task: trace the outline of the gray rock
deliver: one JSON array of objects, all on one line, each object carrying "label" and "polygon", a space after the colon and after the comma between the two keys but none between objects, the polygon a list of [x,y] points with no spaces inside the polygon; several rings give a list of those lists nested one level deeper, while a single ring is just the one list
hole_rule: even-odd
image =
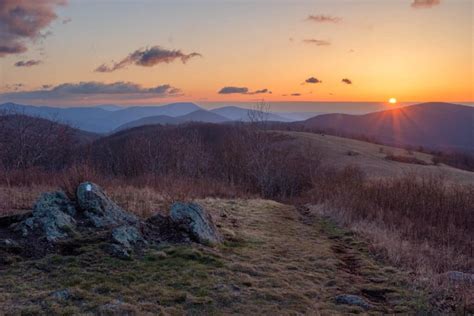
[{"label": "gray rock", "polygon": [[75,214],[75,209],[71,200],[62,192],[55,192],[51,193],[45,193],[41,195],[35,205],[31,216],[15,227],[16,230],[20,230],[25,238],[27,236],[32,232],[36,232],[44,235],[49,242],[54,242],[60,239],[66,238],[74,232],[76,222],[72,216]]},{"label": "gray rock", "polygon": [[20,252],[22,248],[21,247],[19,243],[11,239],[0,239],[0,250],[3,250],[7,252],[12,253]]},{"label": "gray rock", "polygon": [[115,244],[106,244],[102,249],[110,255],[117,258],[125,260],[129,260],[131,259],[131,255],[130,250],[121,245]]},{"label": "gray rock", "polygon": [[372,306],[362,298],[360,296],[347,294],[342,294],[335,297],[335,302],[338,304],[343,304],[348,305],[357,306],[361,307],[365,309],[368,309]]},{"label": "gray rock", "polygon": [[102,228],[102,227],[107,228],[125,224],[132,225],[136,225],[139,221],[137,217],[125,211],[112,201],[98,185],[90,182],[84,182],[78,186],[76,194],[78,204],[85,217],[89,219],[95,227]]},{"label": "gray rock", "polygon": [[221,238],[219,235],[210,215],[199,205],[195,203],[186,203],[176,202],[171,206],[170,219],[185,231],[196,241],[200,243],[210,243],[212,244],[221,242]]},{"label": "gray rock", "polygon": [[125,247],[126,248],[130,249],[134,246],[139,243],[146,243],[141,234],[136,227],[130,226],[125,226],[125,225],[112,229],[112,240],[117,243]]},{"label": "gray rock", "polygon": [[51,297],[52,297],[59,300],[67,300],[71,298],[72,296],[69,290],[67,289],[62,289],[64,290],[59,290],[51,293]]},{"label": "gray rock", "polygon": [[466,273],[458,271],[449,271],[445,273],[448,280],[454,283],[463,283],[474,284],[474,274]]}]

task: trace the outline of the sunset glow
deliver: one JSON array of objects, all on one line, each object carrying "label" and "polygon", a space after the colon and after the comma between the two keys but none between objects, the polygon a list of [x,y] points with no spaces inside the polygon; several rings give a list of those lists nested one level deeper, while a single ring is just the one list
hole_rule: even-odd
[{"label": "sunset glow", "polygon": [[106,104],[152,104],[183,101],[202,102],[252,102],[263,99],[270,102],[285,102],[318,101],[385,102],[387,93],[394,93],[400,99],[412,102],[433,100],[467,102],[473,101],[472,0],[446,0],[433,2],[429,5],[412,5],[413,0],[399,1],[287,1],[271,2],[266,0],[246,1],[90,1],[74,0],[64,1],[46,0],[37,6],[25,4],[23,9],[42,21],[26,34],[12,30],[0,37],[9,39],[0,55],[0,102],[59,105]]},{"label": "sunset glow", "polygon": [[392,98],[389,99],[389,103],[392,104],[396,104],[397,103],[397,99],[392,97]]}]

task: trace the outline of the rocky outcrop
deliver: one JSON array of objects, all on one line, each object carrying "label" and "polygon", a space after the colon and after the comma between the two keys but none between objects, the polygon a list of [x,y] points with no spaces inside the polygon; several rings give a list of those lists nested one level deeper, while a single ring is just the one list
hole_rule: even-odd
[{"label": "rocky outcrop", "polygon": [[41,195],[35,205],[31,216],[23,221],[18,225],[16,225],[15,229],[21,232],[24,237],[31,235],[37,235],[45,237],[48,242],[52,242],[72,236],[76,228],[76,222],[73,217],[76,213],[73,202],[62,192],[54,192],[52,193],[45,193]]},{"label": "rocky outcrop", "polygon": [[90,182],[84,182],[78,186],[76,194],[77,203],[79,208],[83,214],[94,226],[99,228],[108,227],[112,227],[125,224],[130,225],[137,225],[139,221],[137,217],[134,215],[125,211],[109,198],[99,186]]},{"label": "rocky outcrop", "polygon": [[[19,253],[28,257],[39,257],[51,252],[74,254],[81,248],[81,244],[98,243],[103,250],[113,256],[123,259],[130,259],[132,255],[142,253],[141,249],[149,245],[158,244],[162,242],[185,243],[193,241],[205,244],[212,244],[220,242],[221,238],[216,229],[209,214],[199,205],[194,203],[176,203],[171,206],[170,216],[156,215],[143,222],[136,216],[125,211],[109,198],[99,186],[90,182],[84,182],[78,186],[75,197],[71,200],[64,192],[46,193],[40,196],[31,213],[6,220],[0,221],[0,236],[9,237],[0,239],[0,256],[4,253]],[[2,229],[11,230],[11,236]],[[19,222],[13,222],[17,218]]]},{"label": "rocky outcrop", "polygon": [[210,215],[199,205],[195,203],[186,203],[176,202],[171,206],[170,217],[173,222],[187,233],[188,233],[193,240],[200,243],[209,243],[213,244],[221,242],[221,238],[219,235]]}]

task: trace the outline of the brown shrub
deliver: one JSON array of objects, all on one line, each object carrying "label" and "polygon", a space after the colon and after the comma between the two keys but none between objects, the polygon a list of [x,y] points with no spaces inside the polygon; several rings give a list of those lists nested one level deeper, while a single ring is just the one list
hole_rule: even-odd
[{"label": "brown shrub", "polygon": [[[473,215],[474,195],[474,187],[449,184],[445,183],[443,179],[438,177],[419,177],[415,175],[408,175],[400,178],[371,181],[365,180],[362,173],[356,168],[347,168],[341,171],[328,170],[318,178],[311,193],[307,196],[312,202],[325,203],[330,211],[326,212],[352,226],[356,226],[362,223],[367,226],[374,225],[393,235],[397,235],[399,240],[415,244],[417,249],[432,248],[430,256],[425,264],[433,271],[438,273],[456,269],[472,272],[473,260],[474,219]],[[408,253],[407,261],[411,261]],[[417,256],[421,254],[412,253]]]}]

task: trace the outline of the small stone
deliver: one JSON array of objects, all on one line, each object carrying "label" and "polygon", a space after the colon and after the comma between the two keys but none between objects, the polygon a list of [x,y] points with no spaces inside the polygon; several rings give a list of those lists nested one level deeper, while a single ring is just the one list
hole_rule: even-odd
[{"label": "small stone", "polygon": [[466,273],[458,271],[449,271],[445,273],[448,280],[454,283],[463,283],[474,284],[474,274]]},{"label": "small stone", "polygon": [[124,247],[124,246],[116,244],[106,244],[103,249],[110,255],[123,260],[129,260],[131,259],[131,255],[129,250]]},{"label": "small stone", "polygon": [[138,229],[132,226],[121,226],[112,230],[112,239],[117,243],[125,247],[126,248],[130,249],[135,245],[138,243],[145,243],[145,241],[142,237],[141,233],[138,230]]},{"label": "small stone", "polygon": [[0,248],[3,249],[8,249],[17,248],[21,246],[15,241],[10,239],[9,239],[0,239]]},{"label": "small stone", "polygon": [[64,289],[62,290],[56,291],[52,293],[51,294],[52,297],[59,300],[66,300],[70,299],[72,295],[68,289]]},{"label": "small stone", "polygon": [[365,309],[368,309],[372,306],[368,303],[362,298],[360,296],[347,294],[343,294],[335,297],[335,301],[337,304],[341,304],[357,306],[361,307]]}]

